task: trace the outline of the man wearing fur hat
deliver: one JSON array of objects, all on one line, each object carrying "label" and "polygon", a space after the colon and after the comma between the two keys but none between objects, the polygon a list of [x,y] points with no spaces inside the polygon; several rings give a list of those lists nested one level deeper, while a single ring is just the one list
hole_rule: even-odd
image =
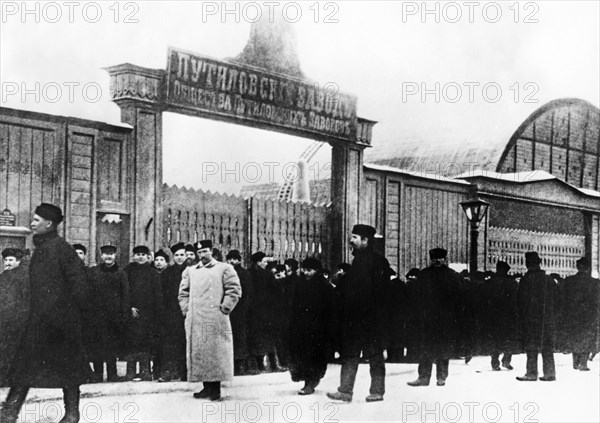
[{"label": "man wearing fur hat", "polygon": [[285,329],[287,333],[285,338],[289,341],[288,349],[290,353],[289,366],[292,381],[296,382],[303,381],[305,386],[298,391],[298,395],[311,395],[326,372],[329,355],[333,348],[331,341],[334,306],[333,305],[333,288],[318,271],[322,270],[322,263],[316,258],[306,258],[301,265],[301,275],[294,285],[290,287],[290,292],[287,296],[286,305],[289,310],[289,321]]},{"label": "man wearing fur hat", "polygon": [[376,229],[368,225],[358,224],[353,227],[350,243],[354,257],[344,285],[340,290],[340,319],[341,323],[340,346],[340,354],[342,362],[341,375],[341,382],[337,392],[326,394],[331,399],[348,402],[352,400],[353,389],[361,355],[369,361],[371,378],[370,395],[366,397],[366,402],[382,401],[385,390],[385,364],[383,354],[386,330],[387,302],[390,291],[390,277],[393,271],[384,257],[374,251],[373,246]]},{"label": "man wearing fur hat", "polygon": [[269,364],[269,370],[276,371],[280,369],[278,364],[277,337],[280,332],[281,317],[278,312],[281,300],[273,273],[267,270],[268,258],[265,253],[259,251],[251,255],[252,266],[249,270],[253,281],[253,296],[249,311],[249,344],[251,352],[255,359],[255,367],[250,370],[265,371],[264,358],[266,354]]},{"label": "man wearing fur hat", "polygon": [[181,281],[183,272],[186,268],[186,248],[184,243],[180,242],[170,247],[175,262],[160,274],[164,309],[164,318],[162,321],[163,331],[163,339],[161,351],[161,374],[158,381],[161,382],[177,379],[185,380],[187,378],[185,360],[185,338],[184,319],[178,301],[179,288]]},{"label": "man wearing fur hat", "polygon": [[520,281],[518,289],[518,305],[520,334],[524,349],[527,355],[526,374],[516,379],[520,381],[536,381],[538,377],[538,355],[541,351],[544,375],[539,380],[546,381],[556,381],[554,357],[554,351],[557,305],[558,298],[557,291],[557,283],[540,268],[542,260],[536,252],[526,252],[525,257],[527,272]]},{"label": "man wearing fur hat", "polygon": [[86,381],[87,375],[84,353],[81,318],[81,311],[89,301],[85,279],[83,264],[72,247],[58,235],[57,227],[63,220],[62,210],[55,205],[44,203],[35,209],[31,225],[35,249],[31,258],[29,270],[31,307],[26,329],[8,374],[7,385],[11,387],[3,406],[1,419],[3,423],[16,423],[21,408],[31,387],[42,388],[63,388],[66,415],[59,423],[75,423],[79,421],[80,415],[79,411],[80,385]]},{"label": "man wearing fur hat", "polygon": [[117,371],[116,362],[119,348],[123,341],[123,336],[125,325],[130,313],[129,286],[127,275],[124,270],[120,268],[116,260],[117,247],[112,245],[105,245],[100,248],[100,263],[87,271],[93,302],[86,334],[88,358],[93,364],[96,378],[100,383],[103,379],[104,362],[107,368],[107,382],[117,382]]},{"label": "man wearing fur hat", "polygon": [[595,352],[598,312],[597,303],[600,280],[590,276],[590,262],[585,256],[576,261],[577,274],[567,277],[563,282],[564,319],[565,333],[567,337],[569,347],[573,355],[573,368],[577,370],[586,371],[590,370],[587,364],[590,353]]},{"label": "man wearing fur hat", "polygon": [[199,241],[198,253],[201,262],[197,266],[188,268],[183,272],[179,293],[179,302],[185,321],[187,347],[186,348],[188,375],[188,382],[203,382],[204,388],[200,391],[193,394],[194,398],[203,398],[217,401],[221,399],[221,381],[232,379],[234,370],[233,339],[229,315],[236,305],[242,293],[238,276],[233,267],[229,264],[216,261],[212,256],[212,240]]},{"label": "man wearing fur hat", "polygon": [[243,295],[230,315],[232,330],[234,350],[234,375],[241,375],[246,374],[248,370],[247,366],[250,355],[248,334],[249,318],[249,310],[253,297],[253,283],[251,273],[241,265],[242,259],[241,253],[237,250],[231,250],[226,256],[227,263],[233,266],[239,279]]},{"label": "man wearing fur hat", "polygon": [[[149,248],[140,244],[133,249],[133,262],[128,264],[124,269],[128,276],[131,312],[128,323],[127,338],[127,344],[128,353],[126,357],[127,361],[126,379],[137,381],[151,381],[150,363],[152,355],[156,350],[160,334],[160,324],[163,312],[163,301],[159,275],[150,263],[151,258]],[[136,362],[140,362],[140,373],[136,375]]]},{"label": "man wearing fur hat", "polygon": [[21,264],[23,256],[22,250],[15,248],[7,248],[2,251],[2,256],[4,264],[4,270],[0,275],[0,386],[4,386],[5,378],[20,342],[26,325],[29,312],[29,279],[27,266]]},{"label": "man wearing fur hat", "polygon": [[154,255],[154,266],[158,273],[162,273],[166,270],[169,265],[170,259],[168,255],[164,250],[160,249],[160,250],[156,251]]},{"label": "man wearing fur hat", "polygon": [[[518,330],[517,323],[517,299],[518,283],[508,273],[510,265],[503,261],[498,261],[496,265],[496,273],[490,278],[484,281],[481,289],[483,322],[484,332],[486,336],[486,346],[491,354],[491,366],[494,371],[501,371],[500,365],[509,370],[513,369],[511,363],[512,353],[519,352],[516,343]],[[502,362],[500,362],[499,356],[502,351],[503,355]]]},{"label": "man wearing fur hat", "polygon": [[415,292],[419,307],[417,311],[417,326],[420,332],[419,337],[419,354],[418,377],[415,381],[408,382],[408,386],[429,386],[434,361],[436,365],[437,386],[444,386],[448,373],[449,360],[456,352],[458,346],[459,332],[459,326],[462,310],[461,286],[460,275],[447,266],[447,251],[441,247],[429,250],[430,266],[419,272],[418,278],[415,288]]}]

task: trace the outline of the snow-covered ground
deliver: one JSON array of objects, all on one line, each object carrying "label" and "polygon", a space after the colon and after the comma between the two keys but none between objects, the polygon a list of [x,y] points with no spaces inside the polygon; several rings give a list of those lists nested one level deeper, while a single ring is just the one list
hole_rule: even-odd
[{"label": "snow-covered ground", "polygon": [[[600,365],[598,357],[590,364],[591,372],[573,371],[570,355],[555,354],[557,369],[557,382],[519,382],[514,378],[524,373],[525,355],[513,357],[514,371],[491,372],[488,357],[476,357],[467,366],[461,359],[450,362],[450,373],[445,387],[437,387],[433,376],[431,386],[414,388],[405,384],[416,378],[416,364],[387,364],[386,393],[384,402],[366,403],[370,382],[368,365],[360,365],[352,403],[336,403],[329,400],[324,393],[336,391],[339,381],[340,365],[330,365],[327,374],[312,396],[300,396],[296,394],[301,384],[291,382],[288,372],[238,377],[224,384],[222,402],[215,402],[193,399],[192,392],[199,389],[198,385],[181,382],[164,383],[148,382],[83,385],[82,422],[362,422],[600,422]],[[62,416],[61,390],[32,390],[20,418],[20,422],[55,422]],[[0,398],[4,398],[6,390],[2,389]]]}]

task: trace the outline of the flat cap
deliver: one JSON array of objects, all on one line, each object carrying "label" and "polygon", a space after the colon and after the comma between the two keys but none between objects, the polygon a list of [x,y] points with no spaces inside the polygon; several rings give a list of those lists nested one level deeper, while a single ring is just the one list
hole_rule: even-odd
[{"label": "flat cap", "polygon": [[376,229],[373,227],[368,225],[362,224],[353,225],[352,234],[355,234],[365,238],[372,238],[374,237],[376,233]]},{"label": "flat cap", "polygon": [[133,248],[133,254],[146,254],[150,255],[150,251],[148,247],[143,245],[139,245]]},{"label": "flat cap", "polygon": [[117,252],[117,247],[113,245],[104,245],[100,247],[100,252],[104,254],[112,254]]}]

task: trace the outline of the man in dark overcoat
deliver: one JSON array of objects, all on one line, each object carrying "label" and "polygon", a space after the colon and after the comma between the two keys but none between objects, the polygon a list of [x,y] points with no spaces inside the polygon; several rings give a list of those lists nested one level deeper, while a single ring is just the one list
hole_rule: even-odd
[{"label": "man in dark overcoat", "polygon": [[233,266],[239,278],[243,295],[239,300],[236,306],[230,314],[230,319],[232,330],[234,354],[234,375],[242,375],[248,372],[247,366],[249,357],[248,332],[248,312],[252,302],[253,296],[253,283],[251,273],[241,265],[241,253],[237,250],[231,250],[226,256],[227,263]]},{"label": "man in dark overcoat", "polygon": [[303,381],[306,385],[298,391],[298,395],[309,395],[314,393],[316,387],[325,374],[330,353],[332,349],[331,338],[333,310],[333,287],[318,273],[322,268],[321,262],[313,258],[306,258],[301,265],[301,275],[288,293],[289,315],[286,328],[289,352],[289,368],[291,376],[293,382]]},{"label": "man in dark overcoat", "polygon": [[281,300],[274,276],[270,271],[266,270],[268,262],[266,254],[260,251],[255,253],[251,256],[252,265],[250,269],[254,290],[254,298],[249,309],[249,327],[250,337],[249,337],[251,353],[254,357],[257,371],[265,371],[264,361],[264,356],[267,355],[269,363],[269,370],[278,370],[278,363],[276,351],[276,338],[279,332],[280,322],[277,312]]},{"label": "man in dark overcoat", "polygon": [[[127,349],[126,358],[127,362],[126,379],[137,381],[143,380],[152,381],[152,376],[150,368],[151,357],[156,351],[161,333],[160,321],[162,320],[164,308],[159,273],[150,265],[150,251],[148,247],[141,245],[133,248],[133,262],[128,264],[124,269],[128,276],[131,312],[127,325]],[[140,374],[135,376],[136,362],[140,362]]]},{"label": "man in dark overcoat", "polygon": [[31,387],[48,388],[62,388],[64,396],[65,416],[59,423],[74,423],[79,421],[80,415],[79,411],[80,385],[86,381],[87,375],[82,334],[81,311],[89,301],[85,282],[83,264],[71,246],[58,235],[57,228],[63,219],[62,210],[55,205],[43,203],[35,209],[31,225],[35,249],[31,258],[29,270],[31,306],[25,334],[16,353],[7,378],[7,383],[11,388],[6,398],[2,411],[2,423],[15,423],[22,405]]},{"label": "man in dark overcoat", "polygon": [[420,308],[417,312],[418,325],[420,329],[420,337],[418,377],[415,381],[408,382],[408,386],[429,386],[434,361],[436,368],[437,386],[444,386],[448,374],[449,358],[456,354],[458,348],[460,332],[459,324],[462,313],[461,282],[459,274],[447,266],[447,251],[442,248],[435,248],[429,251],[430,261],[430,266],[420,271],[416,288],[416,293]]},{"label": "man in dark overcoat", "polygon": [[526,375],[516,378],[520,381],[536,381],[538,377],[538,353],[542,354],[544,376],[539,378],[543,381],[556,381],[554,354],[554,350],[556,323],[556,314],[558,306],[557,283],[540,268],[541,259],[536,252],[526,252],[525,257],[527,272],[520,281],[518,291],[519,331],[523,347],[527,355]]},{"label": "man in dark overcoat", "polygon": [[2,251],[2,256],[4,263],[4,270],[0,275],[0,386],[5,386],[5,380],[25,329],[29,312],[29,278],[27,266],[22,264],[23,254],[22,250],[15,248],[7,248]]},{"label": "man in dark overcoat", "polygon": [[331,399],[348,402],[352,400],[353,389],[362,351],[363,358],[369,361],[371,378],[370,395],[365,399],[369,402],[382,401],[385,390],[385,364],[383,352],[385,347],[387,306],[390,289],[390,276],[393,272],[386,258],[374,251],[373,245],[376,229],[363,223],[353,226],[350,243],[354,257],[344,287],[340,289],[340,317],[340,354],[342,362],[341,375],[341,382],[337,392],[326,394]]},{"label": "man in dark overcoat", "polygon": [[[97,341],[93,338],[97,336],[96,323],[94,313],[93,304],[91,304],[82,311],[82,329],[85,355],[85,359],[89,369],[87,383],[103,382],[103,374],[101,370],[99,375],[95,371],[90,354],[91,350]],[[80,243],[76,243],[71,245],[84,265],[85,275],[85,282],[91,297],[93,289],[90,285],[88,272],[89,272],[90,267],[87,266],[87,247]]]},{"label": "man in dark overcoat", "polygon": [[590,263],[587,258],[583,257],[576,262],[578,273],[566,278],[563,285],[564,321],[566,335],[568,344],[573,355],[573,368],[582,371],[589,371],[587,364],[590,355],[595,349],[598,313],[597,306],[598,289],[600,284],[599,280],[590,276]]},{"label": "man in dark overcoat", "polygon": [[501,370],[499,355],[503,352],[502,366],[509,370],[514,369],[511,365],[512,353],[518,352],[517,342],[518,326],[517,298],[518,284],[515,279],[508,275],[511,266],[503,261],[498,261],[496,265],[496,272],[491,278],[484,281],[481,292],[483,325],[483,332],[485,336],[485,349],[491,353],[491,365],[493,370],[497,371]]},{"label": "man in dark overcoat", "polygon": [[127,276],[124,270],[120,269],[116,260],[117,248],[112,245],[105,245],[100,248],[100,264],[89,269],[87,273],[92,298],[90,314],[91,318],[88,323],[88,335],[86,333],[88,358],[93,364],[97,380],[102,381],[104,364],[106,363],[108,383],[117,381],[117,369],[116,364],[119,348],[123,341],[125,325],[129,316],[131,307],[129,301],[129,284]]},{"label": "man in dark overcoat", "polygon": [[179,305],[178,297],[183,271],[187,268],[185,244],[181,242],[169,247],[173,255],[174,263],[163,271],[160,275],[164,308],[164,317],[161,322],[163,335],[161,349],[161,372],[158,382],[164,382],[175,379],[187,380],[187,375],[185,349],[186,340],[185,335],[184,318]]}]

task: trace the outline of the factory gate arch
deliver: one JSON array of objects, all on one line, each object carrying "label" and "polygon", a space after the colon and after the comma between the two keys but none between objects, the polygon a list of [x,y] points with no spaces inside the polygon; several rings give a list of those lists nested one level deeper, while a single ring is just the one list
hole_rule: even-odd
[{"label": "factory gate arch", "polygon": [[[161,246],[164,232],[164,221],[162,163],[162,112],[172,112],[279,132],[329,143],[332,147],[332,199],[329,257],[333,264],[350,259],[350,252],[346,241],[349,230],[358,222],[363,174],[363,150],[370,145],[374,122],[356,116],[356,97],[340,92],[332,93],[302,78],[289,76],[240,62],[217,60],[181,50],[169,48],[167,69],[151,69],[129,64],[108,67],[112,100],[120,107],[122,121],[133,126],[131,143],[132,191],[131,213],[132,243],[143,243],[155,247]],[[261,245],[251,245],[250,249],[258,250]]]}]

